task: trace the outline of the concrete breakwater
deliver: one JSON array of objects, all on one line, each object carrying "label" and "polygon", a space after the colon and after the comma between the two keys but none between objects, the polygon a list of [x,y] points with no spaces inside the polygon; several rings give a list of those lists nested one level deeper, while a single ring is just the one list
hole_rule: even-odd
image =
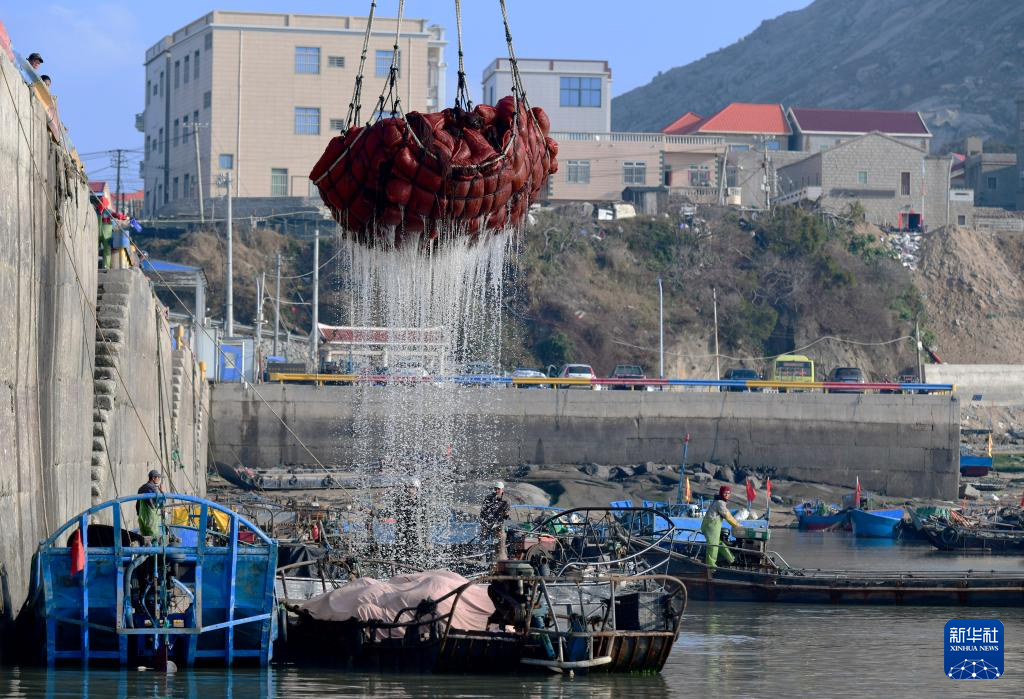
[{"label": "concrete breakwater", "polygon": [[[135,492],[148,470],[164,463],[178,491],[202,492],[205,487],[206,436],[203,418],[208,402],[208,388],[198,376],[195,360],[187,349],[173,350],[170,329],[148,280],[138,269],[97,273],[97,219],[89,200],[89,190],[75,160],[49,136],[45,112],[8,59],[0,55],[0,77],[7,84],[0,91],[0,178],[5,183],[0,202],[0,314],[0,561],[0,642],[14,639],[6,630],[26,599],[31,577],[31,558],[39,542],[60,525],[95,502]],[[134,508],[123,508],[130,524]]]},{"label": "concrete breakwater", "polygon": [[[615,465],[645,462],[679,463],[685,434],[692,434],[688,459],[764,469],[781,477],[847,486],[859,477],[864,488],[890,495],[956,499],[959,481],[959,401],[954,395],[862,395],[640,392],[608,392],[439,387],[437,398],[469,432],[485,424],[479,440],[470,435],[464,441],[470,452],[456,455],[463,464],[474,464],[478,458],[473,446],[486,438],[488,455],[496,452],[498,465],[597,463]],[[251,389],[222,383],[212,390],[211,459],[261,468],[314,463],[302,443],[326,465],[353,464],[353,392],[364,390],[364,421],[386,413],[383,404],[373,409],[373,388],[267,384]],[[480,400],[480,391],[500,391],[496,400]],[[388,400],[383,390],[375,400]]]}]

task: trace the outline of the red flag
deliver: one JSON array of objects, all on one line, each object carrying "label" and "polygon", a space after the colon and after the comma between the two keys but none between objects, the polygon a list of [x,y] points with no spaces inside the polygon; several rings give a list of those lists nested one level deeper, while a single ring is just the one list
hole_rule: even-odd
[{"label": "red flag", "polygon": [[752,503],[756,500],[756,492],[753,485],[751,480],[748,478],[746,482],[746,497],[748,501]]},{"label": "red flag", "polygon": [[1022,492],[1020,507],[1024,508],[1024,492]]},{"label": "red flag", "polygon": [[856,480],[855,499],[855,508],[860,508],[861,500],[861,486],[858,475]]},{"label": "red flag", "polygon": [[766,480],[766,499],[770,506],[771,496],[771,482],[769,476]]},{"label": "red flag", "polygon": [[85,554],[80,530],[76,530],[73,534],[70,542],[71,564],[71,574],[74,575],[84,570],[85,564]]}]

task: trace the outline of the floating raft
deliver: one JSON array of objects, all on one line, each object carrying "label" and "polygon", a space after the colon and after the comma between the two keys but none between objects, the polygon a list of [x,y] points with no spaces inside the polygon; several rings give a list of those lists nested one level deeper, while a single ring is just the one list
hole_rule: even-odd
[{"label": "floating raft", "polygon": [[[188,667],[198,663],[229,666],[240,660],[268,665],[276,632],[274,579],[278,545],[250,521],[212,501],[187,495],[150,493],[119,498],[94,506],[64,524],[38,547],[34,581],[37,619],[43,627],[46,662],[78,662],[85,666],[98,661],[129,666],[144,664],[161,668],[169,661]],[[136,505],[158,507],[160,536],[149,538],[123,528],[125,514],[135,515]]]}]

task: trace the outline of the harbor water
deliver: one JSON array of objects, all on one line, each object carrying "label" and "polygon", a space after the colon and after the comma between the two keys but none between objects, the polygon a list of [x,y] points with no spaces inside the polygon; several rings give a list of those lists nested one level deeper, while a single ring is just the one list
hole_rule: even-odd
[{"label": "harbor water", "polygon": [[[1024,608],[1009,609],[804,605],[710,604],[695,602],[689,605],[677,645],[660,676],[568,677],[518,674],[501,677],[461,676],[385,676],[277,666],[268,669],[199,670],[163,675],[152,672],[25,668],[0,668],[0,697],[199,697],[314,696],[432,697],[442,695],[449,699],[492,696],[547,698],[576,697],[772,697],[788,695],[838,697],[893,696],[911,697],[954,696],[990,697],[1019,696],[1024,676]],[[844,533],[804,533],[786,530],[773,532],[773,546],[793,565],[827,568],[911,570],[1023,570],[1021,557],[959,556],[941,553],[926,545],[858,541]],[[943,672],[944,624],[952,618],[997,618],[1005,627],[1005,675],[996,681],[950,681]]]}]

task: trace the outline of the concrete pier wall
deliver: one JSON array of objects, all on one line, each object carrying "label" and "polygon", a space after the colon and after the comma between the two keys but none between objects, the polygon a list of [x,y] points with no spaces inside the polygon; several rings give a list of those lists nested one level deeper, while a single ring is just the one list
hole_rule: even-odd
[{"label": "concrete pier wall", "polygon": [[987,364],[926,364],[924,368],[926,380],[930,383],[954,384],[958,395],[966,402],[980,396],[978,400],[982,405],[1017,407],[1024,406],[1024,365],[1016,364],[999,365]]},{"label": "concrete pier wall", "polygon": [[[22,607],[30,585],[32,556],[39,543],[60,525],[96,502],[136,492],[148,470],[164,463],[175,490],[191,493],[205,493],[208,389],[189,350],[174,350],[166,317],[145,276],[137,270],[97,271],[97,222],[84,178],[63,148],[51,141],[42,109],[14,67],[0,55],[0,146],[0,240],[0,433],[0,658],[14,635],[6,628]],[[105,335],[98,343],[97,320]],[[125,516],[134,517],[133,508],[125,508]],[[97,299],[98,284],[105,292]]]},{"label": "concrete pier wall", "polygon": [[9,61],[0,57],[3,86],[0,91],[0,235],[0,400],[0,626],[16,614],[29,586],[31,554],[51,530],[90,505],[90,454],[93,396],[93,360],[95,324],[90,308],[96,293],[97,223],[89,201],[87,186],[64,151],[50,140],[44,112]]},{"label": "concrete pier wall", "polygon": [[[498,459],[501,465],[574,463],[633,464],[642,462],[677,463],[681,458],[684,434],[692,434],[688,459],[771,469],[779,476],[839,485],[852,485],[859,475],[864,488],[896,496],[957,497],[959,478],[959,404],[955,396],[865,395],[630,392],[467,388],[438,394],[438,410],[465,416],[464,424],[493,426],[464,440],[462,459],[473,463],[473,445],[487,439],[489,450],[497,438]],[[213,388],[211,459],[263,468],[287,464],[312,464],[311,458],[273,413],[280,414],[299,438],[325,464],[347,464],[352,460],[352,397],[359,388],[268,384],[252,389],[223,384]],[[367,389],[366,415],[371,424],[382,411],[388,391]],[[494,401],[483,398],[487,391],[494,391]]]}]

